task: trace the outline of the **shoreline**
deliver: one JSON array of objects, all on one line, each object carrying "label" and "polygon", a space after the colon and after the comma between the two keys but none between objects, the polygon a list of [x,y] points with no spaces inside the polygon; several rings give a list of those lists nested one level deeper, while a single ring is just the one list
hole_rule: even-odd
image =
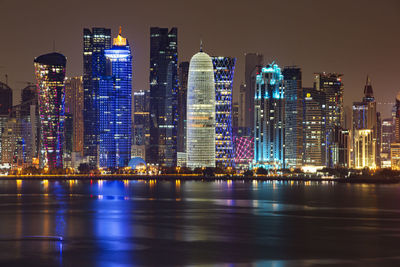
[{"label": "shoreline", "polygon": [[200,181],[207,182],[219,180],[226,181],[277,181],[290,182],[294,181],[301,182],[331,182],[357,184],[396,184],[400,183],[400,177],[368,177],[346,178],[331,178],[309,177],[289,177],[249,176],[214,176],[214,177],[190,175],[159,175],[155,176],[141,175],[126,175],[122,174],[114,175],[89,175],[85,174],[83,175],[16,175],[0,176],[0,180],[68,180],[141,180],[150,180],[173,181],[177,180],[194,181]]}]

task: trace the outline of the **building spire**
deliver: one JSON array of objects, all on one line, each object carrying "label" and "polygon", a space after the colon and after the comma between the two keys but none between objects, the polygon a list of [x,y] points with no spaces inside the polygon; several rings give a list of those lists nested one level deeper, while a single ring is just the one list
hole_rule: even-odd
[{"label": "building spire", "polygon": [[123,38],[122,35],[122,28],[120,25],[119,29],[119,33],[117,37],[113,39],[113,45],[118,46],[126,46],[127,44],[126,38]]},{"label": "building spire", "polygon": [[122,28],[123,27],[119,26],[119,34],[121,37],[122,33]]},{"label": "building spire", "polygon": [[366,82],[364,90],[364,101],[368,101],[366,102],[372,101],[374,100],[373,89],[371,85],[371,81],[369,75],[367,75],[366,80]]},{"label": "building spire", "polygon": [[200,52],[203,52],[203,43],[201,38],[200,41]]}]

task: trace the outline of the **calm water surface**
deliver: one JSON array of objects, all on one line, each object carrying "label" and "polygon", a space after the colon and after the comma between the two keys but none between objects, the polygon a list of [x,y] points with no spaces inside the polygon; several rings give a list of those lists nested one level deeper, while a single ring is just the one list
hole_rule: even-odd
[{"label": "calm water surface", "polygon": [[208,182],[186,181],[63,181],[10,181],[2,180],[0,184],[0,266],[64,265],[69,266],[120,266],[145,265],[164,266],[173,265],[184,266],[188,265],[251,266],[301,266],[322,265],[355,266],[400,265],[400,185],[355,185],[314,182],[238,182],[222,181]]}]

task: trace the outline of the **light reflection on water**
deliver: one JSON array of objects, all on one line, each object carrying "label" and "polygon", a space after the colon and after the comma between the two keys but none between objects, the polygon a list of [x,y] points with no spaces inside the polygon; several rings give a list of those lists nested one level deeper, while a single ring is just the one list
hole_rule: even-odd
[{"label": "light reflection on water", "polygon": [[199,182],[179,180],[169,182],[152,179],[137,181],[125,180],[117,181],[99,180],[81,181],[75,180],[43,181],[0,181],[0,262],[15,263],[29,263],[32,257],[39,263],[61,265],[101,265],[107,263],[123,264],[156,265],[164,264],[181,265],[246,263],[255,266],[306,266],[314,264],[345,264],[373,258],[380,264],[396,261],[397,245],[400,240],[399,232],[400,212],[400,187],[396,185],[347,185],[324,182],[244,181],[231,181]]}]

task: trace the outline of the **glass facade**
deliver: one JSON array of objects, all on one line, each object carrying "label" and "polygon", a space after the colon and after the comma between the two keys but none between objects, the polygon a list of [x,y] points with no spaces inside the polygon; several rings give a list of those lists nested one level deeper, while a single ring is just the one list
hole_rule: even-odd
[{"label": "glass facade", "polygon": [[235,162],[234,157],[235,157],[234,150],[232,127],[232,99],[233,95],[232,88],[236,58],[226,57],[212,57],[214,70],[215,88],[215,94],[216,98],[215,103],[215,117],[216,123],[215,127],[216,133],[215,132],[216,142],[216,164],[222,167],[233,167]]},{"label": "glass facade", "polygon": [[133,121],[132,148],[131,157],[139,157],[145,160],[145,154],[146,152],[145,147],[149,144],[149,101],[150,93],[147,89],[146,91],[141,90],[134,93],[134,108]]},{"label": "glass facade", "polygon": [[314,88],[303,88],[303,136],[303,166],[326,166],[325,121],[325,112],[324,107],[325,97],[325,93],[321,91],[318,91]]},{"label": "glass facade", "polygon": [[84,99],[84,108],[83,112],[84,128],[84,138],[83,143],[84,155],[88,157],[89,162],[94,165],[98,165],[99,126],[99,82],[101,76],[105,75],[106,65],[106,59],[103,50],[111,48],[111,30],[104,28],[83,29],[83,77]]},{"label": "glass facade", "polygon": [[178,32],[176,27],[172,29],[153,27],[150,30],[150,118],[150,140],[146,156],[146,161],[155,164],[159,164],[162,166],[176,166],[177,158],[177,142],[178,120],[178,111],[177,107],[178,101],[178,86],[177,65],[178,59],[177,36]]},{"label": "glass facade", "polygon": [[62,54],[56,53],[51,53],[37,57],[34,61],[36,81],[37,81],[39,114],[40,119],[42,144],[44,157],[42,159],[43,165],[47,166],[50,168],[62,168],[63,166],[64,117],[65,109],[65,89],[64,82],[65,76],[66,58]]},{"label": "glass facade", "polygon": [[203,52],[199,52],[191,58],[189,69],[188,84],[187,113],[187,167],[193,168],[200,167],[215,167],[215,92],[214,73],[212,60],[210,56]]},{"label": "glass facade", "polygon": [[187,121],[186,117],[187,109],[186,111],[187,103],[187,88],[188,82],[189,62],[180,62],[178,70],[179,85],[178,98],[178,124],[177,147],[177,151],[184,153],[186,152],[186,125]]},{"label": "glass facade", "polygon": [[330,73],[315,73],[314,80],[314,87],[317,89],[315,90],[324,92],[325,96],[324,103],[322,104],[325,112],[325,123],[326,131],[325,129],[326,136],[325,140],[326,148],[326,163],[327,167],[334,167],[338,165],[339,161],[339,145],[334,141],[335,129],[336,127],[341,128],[344,126],[343,97],[343,91],[342,74]]},{"label": "glass facade", "polygon": [[115,167],[127,167],[131,156],[131,128],[132,124],[131,119],[132,89],[132,57],[130,47],[126,39],[122,37],[120,32],[117,38],[114,38],[114,42],[112,48],[104,51],[107,63],[106,75],[102,76],[100,80],[99,93],[100,127],[99,159],[100,167],[114,168]]},{"label": "glass facade", "polygon": [[285,67],[283,71],[285,90],[285,144],[286,166],[289,168],[300,168],[302,165],[303,141],[302,131],[303,117],[302,119],[303,103],[302,80],[302,73],[300,68],[294,67]]},{"label": "glass facade", "polygon": [[278,65],[272,63],[262,68],[260,73],[256,77],[254,120],[255,129],[254,132],[254,156],[253,167],[262,167],[268,169],[280,169],[285,168],[284,117],[285,100],[284,91],[283,76]]}]

